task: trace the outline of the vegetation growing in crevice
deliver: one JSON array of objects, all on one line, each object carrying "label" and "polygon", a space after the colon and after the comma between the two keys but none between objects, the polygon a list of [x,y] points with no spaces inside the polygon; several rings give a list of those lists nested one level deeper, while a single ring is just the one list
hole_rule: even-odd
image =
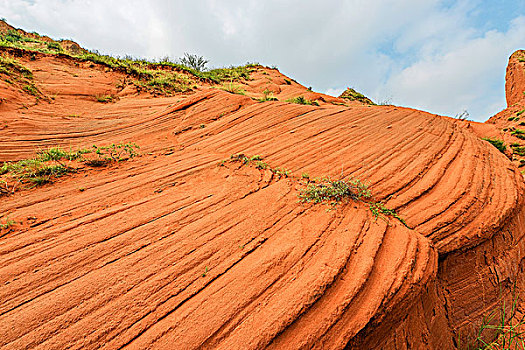
[{"label": "vegetation growing in crevice", "polygon": [[279,177],[287,177],[291,176],[291,171],[279,167],[275,168],[271,168],[267,163],[263,162],[263,158],[259,155],[256,155],[249,157],[241,153],[242,154],[232,154],[228,160],[223,160],[218,164],[223,167],[226,162],[239,162],[243,165],[252,165],[256,168],[261,170],[265,170],[267,169],[271,171],[275,175]]},{"label": "vegetation growing in crevice", "polygon": [[501,284],[497,283],[500,286],[498,306],[488,313],[488,315],[484,315],[475,339],[469,341],[462,338],[461,334],[458,335],[458,349],[464,349],[487,350],[500,349],[504,350],[511,349],[525,349],[525,333],[522,328],[525,327],[525,314],[518,315],[518,306],[519,296],[516,290],[516,284],[512,287],[511,296],[512,297],[510,306],[501,295]]},{"label": "vegetation growing in crevice", "polygon": [[367,184],[357,179],[353,178],[333,180],[328,177],[311,179],[309,174],[303,172],[301,176],[294,177],[291,172],[285,169],[277,168],[273,168],[263,161],[263,158],[259,155],[249,156],[241,153],[239,154],[232,154],[229,159],[220,162],[218,166],[223,166],[228,162],[232,163],[235,162],[241,163],[241,166],[249,165],[261,170],[270,170],[274,174],[280,177],[290,177],[300,181],[307,181],[306,188],[301,189],[298,195],[300,202],[316,204],[325,203],[330,204],[333,210],[338,204],[350,201],[355,201],[365,203],[368,207],[372,214],[376,219],[380,218],[388,222],[388,217],[394,218],[400,221],[403,225],[408,226],[403,218],[398,215],[394,209],[390,209],[385,206],[383,202],[377,202],[372,199],[372,194]]},{"label": "vegetation growing in crevice", "polygon": [[504,141],[499,139],[493,138],[484,137],[482,139],[489,142],[501,152],[504,153],[506,149],[506,145],[505,145]]},{"label": "vegetation growing in crevice", "polygon": [[99,102],[104,103],[108,103],[113,102],[117,100],[117,97],[112,95],[97,95],[99,96],[95,96],[95,97],[98,103]]},{"label": "vegetation growing in crevice", "polygon": [[324,178],[311,181],[306,188],[301,191],[299,195],[301,202],[311,203],[318,204],[316,203],[328,202],[332,205],[336,205],[345,199],[359,200],[371,198],[371,193],[367,185],[356,179],[342,180],[332,180],[329,178]]}]

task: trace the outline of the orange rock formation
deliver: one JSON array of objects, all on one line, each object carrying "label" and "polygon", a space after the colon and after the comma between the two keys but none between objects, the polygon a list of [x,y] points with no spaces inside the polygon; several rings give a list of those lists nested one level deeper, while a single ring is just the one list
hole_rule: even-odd
[{"label": "orange rock formation", "polygon": [[[117,84],[129,78],[127,73],[64,56],[3,49],[1,54],[15,57],[33,71],[36,85],[48,99],[36,99],[10,84],[1,81],[0,128],[0,161],[14,161],[30,157],[39,149],[59,145],[65,148],[134,141],[141,146],[141,157],[106,168],[83,170],[47,185],[1,197],[0,212],[17,221],[12,229],[0,231],[0,347],[7,349],[120,348],[190,349],[194,348],[247,349],[273,348],[380,349],[456,349],[458,336],[468,342],[474,338],[484,315],[498,307],[502,300],[512,304],[514,284],[522,291],[525,224],[523,176],[508,158],[487,142],[455,120],[407,108],[391,106],[372,106],[312,92],[273,69],[257,66],[241,84],[247,95],[230,94],[202,81],[192,92],[162,98]],[[303,172],[312,177],[353,177],[369,182],[374,200],[396,211],[407,223],[374,217],[364,202],[348,201],[327,212],[328,206],[299,203],[298,195],[309,181],[300,176]],[[291,177],[279,176],[270,170],[229,162],[216,164],[236,153],[263,156],[266,164],[291,170]],[[507,100],[515,104],[525,81],[514,54],[507,75]],[[300,95],[319,102],[319,106],[293,104],[284,100]],[[114,103],[98,103],[94,96],[108,93],[119,98]],[[265,89],[272,92],[277,101],[257,102]]]}]

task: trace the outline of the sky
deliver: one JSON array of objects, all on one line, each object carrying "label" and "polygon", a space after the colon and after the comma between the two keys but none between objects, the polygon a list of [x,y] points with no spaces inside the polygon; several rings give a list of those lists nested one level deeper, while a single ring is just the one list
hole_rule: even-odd
[{"label": "sky", "polygon": [[352,87],[379,103],[388,103],[416,108],[442,115],[454,116],[466,110],[472,120],[484,121],[506,107],[504,85],[507,59],[516,49],[525,49],[525,0],[326,0],[322,1],[302,0],[192,0],[121,0],[0,0],[0,16],[16,27],[48,35],[55,39],[72,39],[84,47],[113,55],[128,55],[152,59],[164,57],[179,58],[186,52],[201,55],[208,59],[210,68],[255,62],[274,67],[313,90],[337,96],[347,87]]}]

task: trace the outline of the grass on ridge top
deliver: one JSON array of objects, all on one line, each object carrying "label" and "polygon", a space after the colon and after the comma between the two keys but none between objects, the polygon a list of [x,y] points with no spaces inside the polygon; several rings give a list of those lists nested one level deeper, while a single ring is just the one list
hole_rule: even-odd
[{"label": "grass on ridge top", "polygon": [[137,87],[149,90],[155,93],[168,94],[189,91],[195,83],[192,79],[219,84],[229,81],[235,81],[250,80],[250,70],[257,64],[250,64],[205,70],[198,70],[182,64],[174,62],[167,58],[156,61],[150,61],[142,59],[137,59],[130,56],[116,57],[101,54],[97,51],[90,51],[84,50],[74,53],[63,49],[59,42],[45,40],[40,36],[33,34],[24,35],[17,31],[11,30],[4,34],[0,34],[0,47],[14,48],[49,54],[60,54],[81,60],[104,65],[113,69],[119,70],[134,76],[138,79],[135,83]]}]

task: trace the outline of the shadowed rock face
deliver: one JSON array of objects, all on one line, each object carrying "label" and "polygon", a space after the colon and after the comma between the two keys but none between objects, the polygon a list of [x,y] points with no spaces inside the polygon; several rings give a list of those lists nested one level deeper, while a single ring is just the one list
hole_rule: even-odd
[{"label": "shadowed rock face", "polygon": [[[8,126],[0,131],[0,160],[16,160],[31,156],[37,148],[59,145],[75,148],[130,140],[141,145],[142,156],[113,167],[82,171],[49,185],[3,197],[0,212],[19,222],[12,231],[0,231],[0,346],[7,349],[34,348],[222,348],[258,348],[398,349],[411,348],[454,349],[459,332],[466,339],[476,333],[484,313],[494,310],[501,299],[512,301],[511,289],[516,280],[521,290],[521,265],[524,248],[523,177],[506,156],[452,119],[396,106],[370,106],[311,92],[273,70],[257,66],[243,85],[247,96],[228,93],[204,84],[191,94],[152,98],[150,94],[114,87],[126,74],[52,55],[38,55],[34,61],[23,55],[19,59],[33,70],[38,87],[55,100],[28,105],[31,99],[5,84],[0,89],[11,96],[0,111]],[[406,221],[407,226],[394,219],[374,218],[365,202],[346,202],[327,212],[330,206],[298,203],[298,193],[308,185],[301,173],[314,177],[353,177],[369,182],[374,201],[381,201]],[[290,169],[292,177],[279,176],[270,170],[232,162],[217,164],[235,153],[261,155],[269,166]],[[110,104],[99,104],[90,97],[102,93],[119,95],[120,99]],[[283,101],[300,95],[319,102],[319,106],[293,104]],[[249,97],[261,97],[264,90],[270,90],[278,100],[259,103]]]}]

